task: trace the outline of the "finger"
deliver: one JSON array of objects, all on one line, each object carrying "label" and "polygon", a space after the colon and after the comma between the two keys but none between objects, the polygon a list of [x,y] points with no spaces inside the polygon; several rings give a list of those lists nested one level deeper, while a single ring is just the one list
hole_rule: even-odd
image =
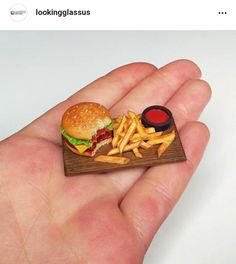
[{"label": "finger", "polygon": [[60,143],[59,126],[60,126],[61,118],[66,109],[72,105],[84,101],[92,101],[100,103],[109,108],[123,97],[130,90],[150,74],[155,71],[156,71],[156,67],[150,64],[144,63],[132,63],[119,68],[102,77],[95,81],[76,93],[72,96],[66,100],[50,110],[39,118],[34,121],[29,125],[22,130],[21,132],[29,135],[44,138],[48,140],[56,143]]},{"label": "finger", "polygon": [[[200,69],[192,62],[184,60],[179,60],[165,66],[150,75],[141,82],[122,99],[109,110],[115,115],[117,113],[125,113],[129,109],[139,113],[147,106],[154,104],[164,104],[176,92],[178,101],[181,95],[183,96],[187,91],[187,85],[184,85],[188,80],[195,79],[200,77]],[[113,172],[105,176],[111,181],[111,184],[114,184],[120,192],[120,198],[121,200],[129,189],[144,172],[147,168],[143,167],[134,170]],[[194,101],[197,105],[192,104],[185,108],[189,110],[188,115],[182,117],[182,122],[184,122],[184,117],[188,120],[192,114],[191,111],[194,110],[195,112],[200,111],[196,116],[202,111],[202,105],[206,105],[200,100],[198,101]],[[182,92],[178,92],[183,84],[184,90]],[[189,104],[188,100],[184,100],[184,104]],[[190,88],[190,92],[195,89]],[[199,88],[203,94],[202,88]],[[189,96],[191,98],[191,92]],[[184,97],[188,97],[186,94]],[[173,103],[172,105],[174,109]]]},{"label": "finger", "polygon": [[167,103],[165,106],[170,109],[173,115],[177,128],[180,129],[185,123],[190,121],[194,121],[198,119],[201,113],[209,101],[211,96],[211,89],[208,83],[202,80],[191,80],[183,84],[183,85],[174,95]]},{"label": "finger", "polygon": [[165,66],[154,72],[142,81],[123,98],[116,104],[111,108],[112,115],[116,116],[120,114],[125,113],[128,109],[140,113],[146,107],[154,104],[158,104],[162,105],[166,103],[173,94],[187,81],[193,79],[198,79],[201,74],[200,70],[197,65],[190,61],[186,60],[177,60]]},{"label": "finger", "polygon": [[179,198],[200,161],[208,141],[209,137],[209,132],[206,126],[198,122],[192,122],[187,124],[180,130],[180,135],[187,158],[186,162],[167,164],[153,167],[147,170],[146,172],[132,188],[127,194],[125,198],[120,205],[121,209],[126,216],[132,223],[140,238],[140,241],[146,250],[152,239],[155,233],[176,203]]}]

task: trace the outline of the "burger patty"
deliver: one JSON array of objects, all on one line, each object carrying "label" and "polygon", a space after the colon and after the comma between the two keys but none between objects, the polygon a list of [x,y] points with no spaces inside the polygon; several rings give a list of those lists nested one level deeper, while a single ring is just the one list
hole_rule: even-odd
[{"label": "burger patty", "polygon": [[[98,130],[96,135],[92,138],[93,145],[84,152],[86,152],[90,153],[95,149],[97,144],[102,141],[112,137],[112,131],[107,130],[103,129],[99,129],[101,130]],[[76,149],[73,144],[72,144],[65,138],[66,141],[68,145],[75,149]]]}]

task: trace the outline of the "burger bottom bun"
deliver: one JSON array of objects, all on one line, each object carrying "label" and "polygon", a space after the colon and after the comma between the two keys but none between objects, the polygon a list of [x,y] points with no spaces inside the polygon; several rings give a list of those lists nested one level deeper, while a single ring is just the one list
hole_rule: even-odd
[{"label": "burger bottom bun", "polygon": [[66,147],[67,147],[73,152],[79,155],[84,156],[90,156],[90,157],[94,156],[97,150],[104,145],[109,144],[112,140],[112,138],[108,138],[108,139],[102,141],[97,144],[96,147],[90,155],[89,153],[85,151],[84,153],[81,153],[74,148],[72,147],[68,144],[67,143],[66,141],[65,143]]}]

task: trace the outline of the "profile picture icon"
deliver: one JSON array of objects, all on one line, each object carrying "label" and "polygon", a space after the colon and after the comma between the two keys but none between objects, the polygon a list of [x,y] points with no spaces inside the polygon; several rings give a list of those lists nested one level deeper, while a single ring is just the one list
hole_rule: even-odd
[{"label": "profile picture icon", "polygon": [[9,13],[10,16],[12,20],[19,22],[25,20],[26,16],[27,18],[27,13],[28,13],[26,8],[23,4],[17,3],[19,4],[15,4],[10,8]]}]

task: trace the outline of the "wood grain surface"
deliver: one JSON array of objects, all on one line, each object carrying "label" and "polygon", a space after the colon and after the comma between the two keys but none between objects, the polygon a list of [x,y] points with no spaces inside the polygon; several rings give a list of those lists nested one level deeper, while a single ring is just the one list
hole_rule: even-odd
[{"label": "wood grain surface", "polygon": [[90,157],[82,156],[76,154],[70,151],[64,144],[63,137],[62,140],[65,176],[75,176],[80,174],[89,173],[97,173],[106,172],[117,169],[134,167],[141,166],[148,167],[165,163],[184,161],[187,160],[175,125],[173,121],[170,129],[164,132],[167,133],[174,129],[176,133],[176,138],[169,147],[163,154],[159,159],[157,156],[157,148],[161,145],[155,145],[151,148],[146,150],[139,148],[140,152],[143,154],[143,158],[136,158],[131,150],[121,154],[114,155],[118,156],[130,157],[130,162],[124,165],[107,163],[99,162],[94,161],[94,158],[99,155],[106,155],[111,148],[111,144],[106,145],[100,148],[94,157]]}]

